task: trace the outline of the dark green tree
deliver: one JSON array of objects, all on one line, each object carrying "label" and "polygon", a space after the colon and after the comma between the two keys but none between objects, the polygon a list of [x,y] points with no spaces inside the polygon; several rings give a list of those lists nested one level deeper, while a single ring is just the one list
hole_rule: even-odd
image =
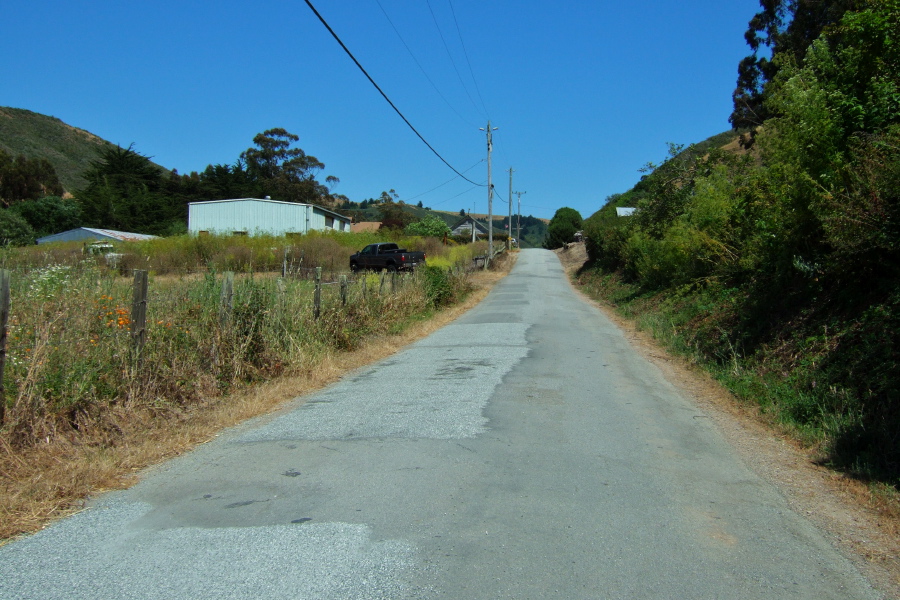
[{"label": "dark green tree", "polygon": [[389,229],[404,229],[409,225],[416,221],[415,215],[405,209],[405,205],[400,203],[388,202],[383,202],[377,205],[377,209],[381,217],[382,227]]},{"label": "dark green tree", "polygon": [[82,226],[81,206],[74,199],[64,199],[58,196],[46,196],[35,200],[30,200],[18,203],[10,209],[25,219],[34,231],[36,237],[42,237]]},{"label": "dark green tree", "polygon": [[550,249],[561,248],[564,244],[573,242],[575,233],[582,228],[583,220],[580,214],[577,210],[568,207],[564,207],[557,210],[550,222],[548,226],[548,234],[543,247]]},{"label": "dark green tree", "polygon": [[0,246],[23,246],[33,244],[35,240],[34,232],[25,219],[15,212],[9,209],[0,209]]},{"label": "dark green tree", "polygon": [[[315,176],[326,166],[313,155],[307,155],[302,149],[290,147],[299,140],[298,136],[288,132],[282,128],[273,128],[256,135],[253,141],[256,147],[247,149],[240,156],[240,160],[250,177],[256,184],[261,195],[269,195],[276,199],[292,202],[315,203],[330,203],[330,192],[328,188],[317,181]],[[335,185],[339,181],[336,177],[330,176],[325,178],[328,184]]]},{"label": "dark green tree", "polygon": [[132,146],[124,148],[117,147],[100,150],[100,158],[92,162],[84,177],[88,182],[87,187],[75,194],[81,205],[85,225],[143,233],[160,234],[169,229],[173,221],[181,221],[186,219],[186,206],[183,200],[163,190],[164,178],[162,169],[152,163],[149,158],[133,150]]},{"label": "dark green tree", "polygon": [[399,199],[399,195],[393,188],[388,191],[382,191],[380,196],[377,201],[382,204],[390,204],[394,203],[394,201]]},{"label": "dark green tree", "polygon": [[860,4],[862,0],[760,0],[761,10],[750,20],[745,39],[753,52],[739,63],[737,85],[733,95],[733,114],[728,118],[735,129],[757,127],[770,117],[771,113],[765,102],[766,94],[766,84],[774,79],[780,67],[778,62],[766,58],[765,54],[789,56],[796,64],[802,64],[809,46],[825,29],[839,22],[845,13]]},{"label": "dark green tree", "polygon": [[0,149],[0,202],[3,206],[8,207],[26,200],[32,200],[49,195],[61,196],[64,191],[54,168],[50,162],[43,158],[26,158],[23,154],[14,158]]}]

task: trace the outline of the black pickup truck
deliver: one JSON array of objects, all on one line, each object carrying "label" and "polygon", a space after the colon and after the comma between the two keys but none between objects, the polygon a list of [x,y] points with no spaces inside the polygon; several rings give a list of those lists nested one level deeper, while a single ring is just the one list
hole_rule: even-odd
[{"label": "black pickup truck", "polygon": [[376,243],[367,246],[350,257],[350,269],[355,272],[363,269],[396,271],[411,270],[426,263],[426,256],[424,252],[416,251],[410,252],[403,248],[399,248],[396,243]]}]

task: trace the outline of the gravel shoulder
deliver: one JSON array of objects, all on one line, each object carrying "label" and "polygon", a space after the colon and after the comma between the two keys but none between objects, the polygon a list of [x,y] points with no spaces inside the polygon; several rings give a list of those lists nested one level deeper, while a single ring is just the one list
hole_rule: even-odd
[{"label": "gravel shoulder", "polygon": [[[705,412],[753,471],[777,487],[794,511],[807,517],[827,534],[829,540],[863,572],[887,597],[900,598],[900,520],[871,508],[871,493],[865,484],[818,464],[814,453],[779,431],[752,407],[743,404],[700,368],[666,351],[655,341],[650,333],[638,329],[634,323],[618,314],[612,307],[589,298],[575,287],[577,292],[604,312],[625,334],[631,345],[642,355],[660,369],[668,381]],[[556,251],[567,273],[571,275],[588,260],[583,244],[572,244],[567,248]]]}]

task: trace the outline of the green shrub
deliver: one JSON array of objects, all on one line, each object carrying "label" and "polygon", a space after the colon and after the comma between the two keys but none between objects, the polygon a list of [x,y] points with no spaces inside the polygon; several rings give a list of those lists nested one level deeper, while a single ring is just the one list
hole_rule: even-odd
[{"label": "green shrub", "polygon": [[451,274],[448,270],[435,266],[426,266],[418,269],[417,273],[423,281],[425,294],[429,302],[432,306],[439,307],[449,304],[454,300],[454,287]]},{"label": "green shrub", "polygon": [[0,246],[23,246],[35,243],[35,232],[25,219],[19,214],[9,209],[0,209]]},{"label": "green shrub", "polygon": [[567,207],[563,207],[556,211],[548,226],[548,233],[544,243],[544,247],[550,249],[559,248],[568,243],[572,243],[576,232],[582,229],[583,220],[580,214],[577,210]]}]

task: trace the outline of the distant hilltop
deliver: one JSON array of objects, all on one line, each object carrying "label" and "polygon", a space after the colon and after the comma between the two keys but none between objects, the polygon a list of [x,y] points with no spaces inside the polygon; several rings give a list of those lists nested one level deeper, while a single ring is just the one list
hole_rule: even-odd
[{"label": "distant hilltop", "polygon": [[52,164],[65,190],[70,193],[83,187],[86,183],[82,176],[92,161],[98,158],[98,152],[103,148],[115,145],[89,132],[69,125],[57,118],[18,108],[0,107],[0,149],[13,156],[23,155],[28,158],[44,158]]}]

